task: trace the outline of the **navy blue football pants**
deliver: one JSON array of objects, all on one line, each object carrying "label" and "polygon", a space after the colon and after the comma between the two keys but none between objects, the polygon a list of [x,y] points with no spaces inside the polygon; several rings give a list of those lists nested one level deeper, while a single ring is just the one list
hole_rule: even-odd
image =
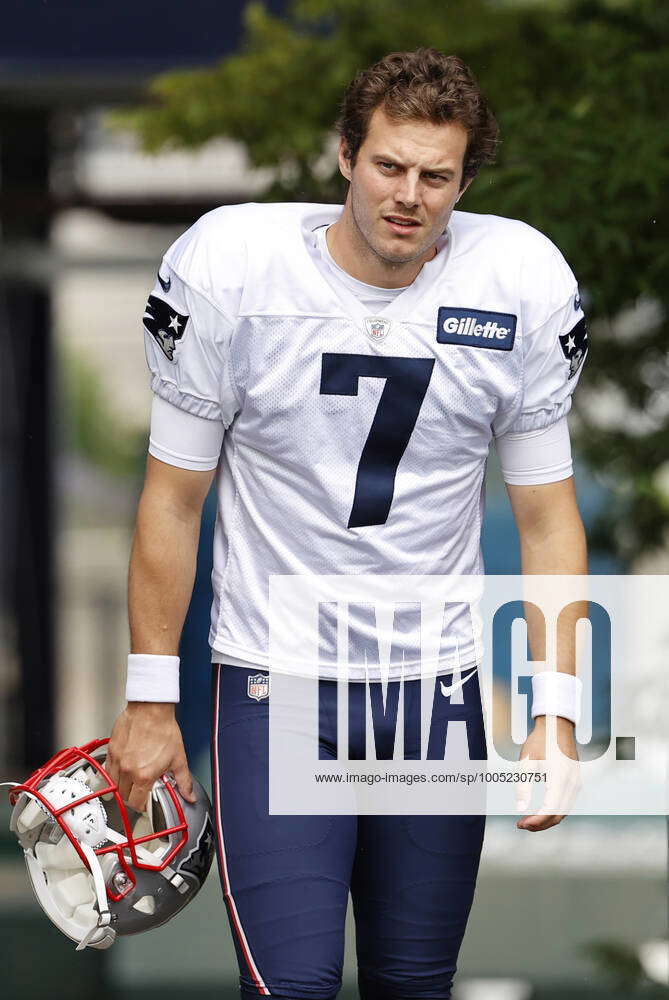
[{"label": "navy blue football pants", "polygon": [[[269,996],[307,1000],[332,1000],[341,986],[345,920],[349,890],[354,907],[359,989],[362,1000],[445,1000],[449,998],[459,950],[473,898],[484,833],[485,816],[268,815],[269,698],[255,699],[248,694],[248,678],[258,672],[235,666],[213,664],[212,771],[219,871],[239,965],[242,998]],[[451,706],[435,687],[435,712],[445,713],[448,720],[466,720],[470,759],[485,759],[486,753],[478,674],[462,687],[464,704]],[[321,711],[330,697],[336,705],[336,683],[320,681]],[[405,681],[404,698],[420,698],[420,681]],[[335,742],[323,729],[318,755],[323,759]],[[321,719],[335,719],[337,713],[324,711]],[[364,700],[359,697],[360,718],[364,720]]]}]

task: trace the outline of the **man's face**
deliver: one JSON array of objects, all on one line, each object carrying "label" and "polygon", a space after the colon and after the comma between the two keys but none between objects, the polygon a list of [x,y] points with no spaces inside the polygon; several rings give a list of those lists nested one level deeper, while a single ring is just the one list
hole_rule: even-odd
[{"label": "man's face", "polygon": [[345,144],[340,145],[339,163],[342,173],[350,182],[349,200],[354,221],[365,242],[377,257],[391,265],[403,264],[426,256],[444,229],[459,197],[463,164],[467,143],[467,131],[456,123],[436,124],[425,121],[392,121],[380,106],[372,113],[367,134],[352,168],[345,156]]}]

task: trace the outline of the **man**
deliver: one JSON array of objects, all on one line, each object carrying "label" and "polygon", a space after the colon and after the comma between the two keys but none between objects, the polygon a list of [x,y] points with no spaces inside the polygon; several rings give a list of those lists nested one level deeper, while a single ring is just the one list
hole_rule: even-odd
[{"label": "man", "polygon": [[[130,564],[129,603],[132,650],[128,667],[127,707],[113,727],[108,767],[132,807],[142,809],[153,778],[169,768],[187,798],[191,782],[173,706],[178,699],[178,643],[193,583],[201,507],[217,468],[218,501],[210,640],[214,665],[213,775],[221,878],[239,961],[242,995],[330,1000],[339,989],[348,891],[355,909],[360,992],[364,1000],[448,997],[473,894],[483,836],[483,816],[269,816],[267,808],[268,578],[276,574],[469,574],[481,572],[479,540],[486,456],[494,435],[518,527],[524,573],[579,574],[586,572],[584,533],[575,500],[566,417],[587,337],[575,278],[553,243],[521,222],[453,211],[480,166],[494,158],[497,125],[469,70],[459,59],[423,49],[390,55],[351,82],[341,107],[339,166],[349,185],[345,205],[248,205],[220,208],[203,217],[169,249],[161,265],[144,319],[154,395],[149,456]],[[576,682],[571,657],[561,664],[559,692],[537,677],[535,726],[521,753],[542,759],[547,715],[557,716],[558,744],[573,759]],[[477,676],[462,687],[474,758],[486,755]],[[518,821],[522,829],[546,830],[563,816],[537,814]],[[477,663],[464,643],[460,666]]]}]

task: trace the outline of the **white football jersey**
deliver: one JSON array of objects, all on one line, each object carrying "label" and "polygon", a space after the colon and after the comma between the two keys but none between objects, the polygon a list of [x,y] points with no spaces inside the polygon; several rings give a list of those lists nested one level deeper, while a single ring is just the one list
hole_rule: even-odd
[{"label": "white football jersey", "polygon": [[[222,421],[226,429],[218,472],[219,504],[214,543],[213,600],[210,639],[214,659],[232,658],[268,667],[268,587],[272,575],[467,575],[483,573],[480,544],[486,459],[493,435],[547,428],[567,413],[588,343],[576,280],[558,249],[543,235],[520,221],[454,211],[441,250],[381,313],[373,316],[342,282],[328,281],[314,259],[314,231],[337,220],[342,206],[306,204],[249,204],[220,208],[205,215],[173,244],[164,257],[144,317],[147,356],[155,394],[194,415]],[[445,618],[438,671],[453,670],[452,650],[457,642],[460,667],[477,662],[470,610],[455,606]],[[402,661],[405,678],[420,674],[420,652],[411,629],[400,627],[392,659]],[[365,611],[348,631],[367,657],[375,642],[373,618]],[[324,630],[325,642],[336,643],[336,629]],[[336,660],[335,649],[323,650],[324,662]]]}]

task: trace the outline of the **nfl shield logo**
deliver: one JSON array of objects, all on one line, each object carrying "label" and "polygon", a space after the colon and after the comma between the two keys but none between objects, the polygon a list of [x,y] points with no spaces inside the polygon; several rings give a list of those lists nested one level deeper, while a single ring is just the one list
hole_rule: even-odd
[{"label": "nfl shield logo", "polygon": [[389,334],[391,326],[391,322],[387,319],[375,317],[365,318],[366,332],[370,339],[377,341],[385,339]]},{"label": "nfl shield logo", "polygon": [[270,680],[269,676],[264,674],[256,674],[248,677],[247,686],[247,690],[248,696],[259,701],[269,696]]}]

